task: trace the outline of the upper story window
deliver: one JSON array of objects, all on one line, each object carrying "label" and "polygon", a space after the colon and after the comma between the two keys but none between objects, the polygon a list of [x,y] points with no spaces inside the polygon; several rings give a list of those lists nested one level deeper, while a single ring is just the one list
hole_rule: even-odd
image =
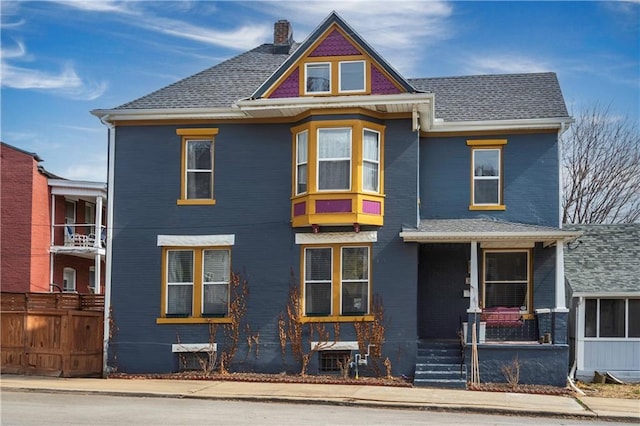
[{"label": "upper story window", "polygon": [[503,171],[502,148],[506,143],[506,140],[477,140],[473,141],[469,140],[466,144],[471,147],[471,198],[470,209],[475,210],[504,210],[503,191]]},{"label": "upper story window", "polygon": [[217,133],[217,129],[207,129],[199,128],[197,129],[178,129],[177,134],[182,136],[181,175],[181,194],[178,204],[215,204],[214,193],[214,138]]},{"label": "upper story window", "polygon": [[331,93],[331,63],[313,63],[311,64],[305,64],[305,69],[306,93],[315,94],[324,94]]},{"label": "upper story window", "polygon": [[363,60],[352,60],[350,61],[312,62],[304,64],[304,94],[317,95],[337,95],[342,94],[367,93],[367,61]]},{"label": "upper story window", "polygon": [[529,303],[531,288],[529,250],[507,251],[497,251],[486,250],[484,253],[483,308],[497,308],[501,307],[518,308],[522,311],[529,311]]},{"label": "upper story window", "polygon": [[348,92],[363,92],[365,89],[365,61],[346,61],[342,62],[339,62],[339,90],[341,93]]},{"label": "upper story window", "polygon": [[363,191],[379,192],[380,182],[380,133],[376,131],[368,129],[363,129],[363,175],[362,179],[363,183]]},{"label": "upper story window", "polygon": [[349,190],[351,187],[351,172],[352,132],[351,128],[319,128],[317,136],[317,182],[319,191],[330,190]]},{"label": "upper story window", "polygon": [[308,147],[308,130],[300,132],[296,135],[296,174],[295,172],[296,180],[296,189],[295,191],[296,195],[306,193],[307,191]]}]

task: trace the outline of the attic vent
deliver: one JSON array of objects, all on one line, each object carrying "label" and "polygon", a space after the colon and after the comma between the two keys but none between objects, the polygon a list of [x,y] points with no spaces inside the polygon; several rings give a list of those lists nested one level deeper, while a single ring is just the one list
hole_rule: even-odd
[{"label": "attic vent", "polygon": [[293,31],[290,23],[286,20],[280,20],[275,23],[274,28],[274,53],[288,53],[290,48],[293,43]]}]

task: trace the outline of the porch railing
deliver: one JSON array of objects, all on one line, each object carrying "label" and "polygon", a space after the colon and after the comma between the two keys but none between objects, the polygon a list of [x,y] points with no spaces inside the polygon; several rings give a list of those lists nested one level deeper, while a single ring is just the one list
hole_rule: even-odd
[{"label": "porch railing", "polygon": [[105,247],[106,243],[106,227],[103,225],[97,227],[93,224],[76,223],[74,224],[57,224],[53,225],[54,230],[53,235],[53,246],[79,247]]}]

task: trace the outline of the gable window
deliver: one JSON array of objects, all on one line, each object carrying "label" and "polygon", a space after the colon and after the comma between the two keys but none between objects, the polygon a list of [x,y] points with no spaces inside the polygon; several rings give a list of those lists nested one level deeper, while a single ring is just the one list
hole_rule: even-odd
[{"label": "gable window", "polygon": [[339,92],[361,92],[365,91],[365,61],[344,61],[339,63]]},{"label": "gable window", "polygon": [[325,94],[331,92],[331,63],[310,63],[305,65],[305,87],[306,93],[315,94]]},{"label": "gable window", "polygon": [[177,204],[215,204],[213,191],[214,177],[214,137],[217,133],[217,129],[199,129],[178,129],[177,134],[182,136],[182,155],[181,178],[181,196]]},{"label": "gable window", "polygon": [[308,131],[304,131],[296,134],[296,195],[307,192],[307,178],[308,146]]},{"label": "gable window", "polygon": [[369,129],[364,129],[363,132],[363,190],[367,191],[378,192],[379,190],[380,163],[380,148],[379,144],[380,140],[380,133]]},{"label": "gable window", "polygon": [[528,312],[531,286],[530,277],[530,250],[510,251],[492,251],[488,250],[484,252],[483,308],[518,307],[522,311]]},{"label": "gable window", "polygon": [[616,299],[600,299],[593,298],[585,300],[585,337],[604,338],[640,338],[640,299],[626,299],[622,298]]},{"label": "gable window", "polygon": [[370,284],[370,247],[333,244],[329,246],[315,247],[305,247],[303,258],[304,279],[303,281],[304,315],[314,317],[360,316],[369,314]]},{"label": "gable window", "polygon": [[466,141],[471,148],[471,198],[470,209],[484,209],[495,210],[504,209],[503,192],[502,147],[506,142],[506,140],[479,140],[477,141]]},{"label": "gable window", "polygon": [[317,146],[318,144],[318,190],[349,190],[351,185],[351,128],[332,128],[330,129],[318,129]]},{"label": "gable window", "polygon": [[162,247],[162,276],[161,317],[157,319],[157,323],[202,322],[210,322],[217,317],[223,322],[228,321],[229,303],[229,288],[231,273],[231,247],[234,243],[234,235],[162,236],[158,237],[158,245]]}]

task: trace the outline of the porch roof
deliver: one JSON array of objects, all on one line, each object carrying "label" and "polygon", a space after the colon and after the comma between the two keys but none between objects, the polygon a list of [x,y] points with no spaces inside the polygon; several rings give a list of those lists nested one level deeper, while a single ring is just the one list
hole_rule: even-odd
[{"label": "porch roof", "polygon": [[581,231],[566,231],[559,228],[510,222],[487,218],[479,218],[477,219],[431,219],[421,220],[417,228],[403,228],[399,235],[406,242],[437,243],[453,243],[514,240],[521,242],[543,242],[547,245],[553,244],[557,241],[569,241],[581,236]]}]

